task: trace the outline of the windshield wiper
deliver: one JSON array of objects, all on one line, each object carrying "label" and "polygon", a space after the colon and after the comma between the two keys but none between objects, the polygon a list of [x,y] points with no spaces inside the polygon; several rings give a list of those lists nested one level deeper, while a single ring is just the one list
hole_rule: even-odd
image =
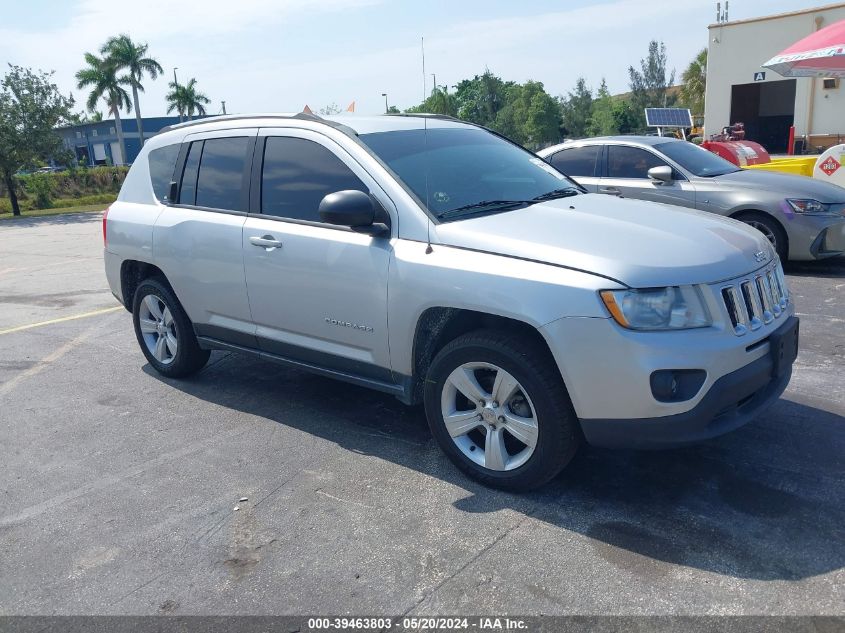
[{"label": "windshield wiper", "polygon": [[439,219],[446,219],[458,216],[464,216],[491,211],[506,210],[531,204],[534,201],[516,200],[488,200],[466,205],[448,210],[441,213],[436,216]]},{"label": "windshield wiper", "polygon": [[544,201],[551,200],[579,195],[581,191],[573,186],[561,189],[557,189],[537,196],[532,199],[534,201]]}]

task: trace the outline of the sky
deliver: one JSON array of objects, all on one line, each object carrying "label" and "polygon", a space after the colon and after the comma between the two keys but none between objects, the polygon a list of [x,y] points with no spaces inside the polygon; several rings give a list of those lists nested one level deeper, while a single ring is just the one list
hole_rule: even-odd
[{"label": "sky", "polygon": [[[355,100],[357,113],[383,113],[385,91],[390,104],[402,109],[418,104],[431,89],[434,73],[438,85],[451,86],[488,69],[509,81],[541,80],[552,95],[566,94],[580,75],[595,89],[604,77],[612,94],[627,91],[628,67],[645,56],[650,39],[665,42],[670,65],[680,74],[696,53],[707,45],[707,25],[715,21],[716,0],[528,0],[157,0],[0,0],[0,62],[20,65],[52,71],[61,91],[75,95],[77,111],[84,110],[85,92],[76,89],[74,73],[83,66],[85,51],[96,52],[108,37],[125,32],[135,41],[149,43],[149,52],[165,69],[164,77],[146,81],[140,109],[145,117],[165,115],[165,96],[175,66],[179,82],[195,77],[198,89],[212,100],[207,113],[220,113],[223,99],[229,113],[300,111],[306,103],[315,111],[332,103],[344,109]],[[825,3],[821,0],[730,0],[730,20],[814,7]],[[425,42],[425,77],[422,70],[421,37]]]}]

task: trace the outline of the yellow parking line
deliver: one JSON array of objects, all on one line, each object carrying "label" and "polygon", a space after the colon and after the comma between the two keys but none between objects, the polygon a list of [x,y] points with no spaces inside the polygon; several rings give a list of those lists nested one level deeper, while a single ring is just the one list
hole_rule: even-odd
[{"label": "yellow parking line", "polygon": [[0,330],[0,335],[12,333],[48,325],[60,323],[64,322],[113,312],[125,309],[121,306],[117,306],[75,315],[24,325],[4,330]]}]

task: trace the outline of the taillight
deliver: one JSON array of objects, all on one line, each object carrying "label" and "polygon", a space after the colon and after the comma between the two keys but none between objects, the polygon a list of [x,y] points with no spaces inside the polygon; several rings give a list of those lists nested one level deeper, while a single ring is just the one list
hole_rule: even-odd
[{"label": "taillight", "polygon": [[102,224],[104,247],[107,247],[107,218],[110,208],[111,207],[107,207],[103,213]]}]

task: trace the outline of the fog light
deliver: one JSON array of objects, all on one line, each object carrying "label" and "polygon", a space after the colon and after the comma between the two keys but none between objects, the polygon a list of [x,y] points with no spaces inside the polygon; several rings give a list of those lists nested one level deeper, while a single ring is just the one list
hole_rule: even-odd
[{"label": "fog light", "polygon": [[655,399],[661,402],[679,402],[691,399],[698,393],[706,378],[706,371],[698,369],[679,369],[677,370],[659,370],[652,373],[650,379],[651,390]]}]

